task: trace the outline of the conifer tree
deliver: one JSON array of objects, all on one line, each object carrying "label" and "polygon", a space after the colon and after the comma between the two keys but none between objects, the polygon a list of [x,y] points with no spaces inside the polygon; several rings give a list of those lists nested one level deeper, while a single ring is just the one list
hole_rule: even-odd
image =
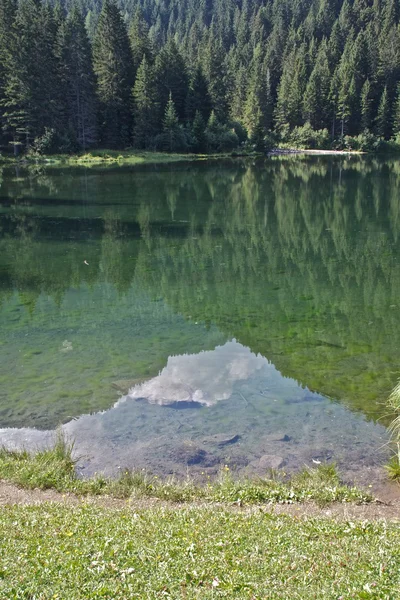
[{"label": "conifer tree", "polygon": [[393,131],[394,135],[396,135],[400,134],[400,82],[397,86],[397,91],[396,98],[394,106],[393,125]]},{"label": "conifer tree", "polygon": [[57,47],[57,53],[59,61],[60,80],[64,90],[65,116],[65,124],[64,129],[72,135],[71,143],[75,140],[79,147],[85,149],[97,143],[97,120],[96,116],[97,104],[95,90],[95,79],[92,66],[91,49],[83,18],[78,8],[74,7],[67,20],[61,23],[58,34]]},{"label": "conifer tree", "polygon": [[371,84],[368,78],[364,83],[361,92],[360,102],[361,106],[361,127],[363,131],[367,130],[370,128],[372,121],[372,105]]},{"label": "conifer tree", "polygon": [[259,147],[270,124],[271,110],[271,98],[269,86],[269,73],[268,68],[265,72],[265,66],[259,51],[257,52],[253,60],[246,98],[243,109],[243,123],[247,130],[250,139]]},{"label": "conifer tree", "polygon": [[161,149],[170,152],[185,151],[185,135],[180,125],[178,116],[172,96],[172,94],[170,94],[165,111],[163,122],[163,129],[162,134],[159,135],[157,141],[157,146]]},{"label": "conifer tree", "polygon": [[329,38],[328,47],[329,66],[331,70],[336,68],[340,60],[344,47],[344,41],[342,32],[338,18],[333,25]]},{"label": "conifer tree", "polygon": [[188,79],[185,64],[177,46],[173,38],[170,38],[158,55],[155,62],[155,74],[157,82],[157,94],[161,111],[165,112],[171,94],[174,100],[174,104],[179,118],[183,119],[185,114],[185,104],[188,87]]},{"label": "conifer tree", "polygon": [[129,144],[131,124],[131,111],[130,102],[133,80],[131,51],[127,31],[120,12],[113,0],[104,0],[97,27],[93,45],[93,57],[94,71],[97,78],[97,92],[100,110],[100,140],[103,147],[116,148]]},{"label": "conifer tree", "polygon": [[284,131],[286,127],[294,127],[302,124],[302,102],[305,89],[306,79],[306,72],[305,49],[303,45],[298,49],[294,48],[285,61],[284,67],[278,90],[278,94],[275,117],[278,131]]},{"label": "conifer tree", "polygon": [[221,41],[215,38],[213,32],[209,32],[207,43],[204,49],[202,60],[203,70],[207,83],[208,89],[211,99],[212,108],[219,119],[222,120],[226,119],[227,111],[226,84],[225,51]]},{"label": "conifer tree", "polygon": [[11,62],[10,51],[12,51],[13,45],[15,42],[15,38],[14,21],[17,7],[16,0],[0,0],[0,129],[0,136],[4,129],[5,123],[3,117],[3,115],[5,108],[4,104],[5,100],[5,88],[9,72],[7,67],[9,67]]},{"label": "conifer tree", "polygon": [[32,0],[20,0],[15,17],[14,26],[10,29],[8,52],[3,66],[4,70],[3,122],[4,130],[11,136],[14,147],[22,146],[29,148],[35,139],[50,130],[54,131],[62,125],[60,117],[59,94],[55,53],[55,27],[50,8]]},{"label": "conifer tree", "polygon": [[156,82],[152,67],[148,63],[146,56],[144,55],[140,66],[137,73],[135,84],[133,89],[134,111],[134,125],[133,138],[135,147],[140,148],[150,148],[157,132],[157,120],[158,110]]},{"label": "conifer tree", "polygon": [[204,120],[208,120],[211,110],[211,99],[208,92],[207,83],[199,65],[196,67],[190,78],[188,90],[185,105],[185,116],[187,121],[192,122],[194,119],[197,112],[200,112]]},{"label": "conifer tree", "polygon": [[329,126],[329,100],[330,82],[331,80],[328,61],[326,40],[323,40],[317,55],[316,61],[305,90],[303,102],[303,112],[305,120],[309,122],[314,129],[320,129]]},{"label": "conifer tree", "polygon": [[194,146],[193,150],[196,152],[205,152],[206,148],[205,127],[206,127],[205,122],[201,113],[199,110],[197,110],[195,116],[192,126],[192,132],[194,139]]},{"label": "conifer tree", "polygon": [[229,107],[230,117],[235,121],[242,121],[244,108],[248,91],[248,69],[243,65],[241,65],[229,75],[232,82],[229,96],[230,96]]},{"label": "conifer tree", "polygon": [[129,36],[131,48],[134,72],[135,76],[144,56],[150,64],[153,60],[153,54],[152,45],[149,36],[149,28],[140,7],[138,7],[129,28]]},{"label": "conifer tree", "polygon": [[379,104],[376,122],[376,130],[378,135],[385,139],[389,139],[391,131],[390,114],[390,104],[388,96],[387,88],[385,85]]}]

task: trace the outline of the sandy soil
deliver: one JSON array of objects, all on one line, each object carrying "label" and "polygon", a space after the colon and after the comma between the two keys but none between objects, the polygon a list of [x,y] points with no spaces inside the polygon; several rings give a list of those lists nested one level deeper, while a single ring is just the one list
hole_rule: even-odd
[{"label": "sandy soil", "polygon": [[[285,505],[266,505],[241,507],[233,505],[230,509],[249,512],[262,511],[278,515],[287,515],[299,517],[323,517],[327,518],[373,520],[380,519],[400,522],[400,500],[398,492],[392,500],[388,499],[379,499],[368,505],[343,504],[337,503],[322,508],[312,503]],[[36,505],[48,502],[59,503],[70,506],[77,506],[83,504],[89,504],[110,509],[120,510],[128,507],[134,510],[139,510],[157,507],[173,507],[177,509],[187,507],[187,504],[177,504],[169,503],[155,499],[133,499],[123,500],[107,497],[79,497],[72,494],[61,494],[53,490],[42,491],[21,489],[14,485],[4,481],[0,481],[0,507],[15,505]],[[191,506],[204,507],[209,507],[211,504],[199,503],[192,503]]]}]

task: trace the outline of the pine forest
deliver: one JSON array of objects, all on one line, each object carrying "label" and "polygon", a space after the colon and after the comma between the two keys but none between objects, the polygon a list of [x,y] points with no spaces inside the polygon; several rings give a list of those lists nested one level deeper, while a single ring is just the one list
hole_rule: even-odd
[{"label": "pine forest", "polygon": [[68,0],[51,4],[37,0],[0,0],[0,87],[1,151],[18,155],[28,151],[40,154],[73,153],[95,148],[123,149],[132,148],[170,152],[228,152],[240,148],[267,150],[277,144],[296,147],[369,149],[400,144],[400,3],[396,0],[121,0],[118,4],[111,0]]}]

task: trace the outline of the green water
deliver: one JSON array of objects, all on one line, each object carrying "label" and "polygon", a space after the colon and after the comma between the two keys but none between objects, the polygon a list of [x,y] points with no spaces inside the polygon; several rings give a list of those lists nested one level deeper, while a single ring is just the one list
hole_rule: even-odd
[{"label": "green water", "polygon": [[[323,441],[323,416],[337,410],[337,418],[368,429],[385,414],[382,403],[400,375],[400,185],[400,161],[357,158],[294,157],[247,161],[231,161],[146,168],[86,169],[58,168],[4,169],[0,179],[0,428],[50,430],[79,416],[111,409],[127,385],[156,377],[173,356],[198,355],[235,340],[236,363],[244,360],[241,348],[267,359],[259,371],[235,378],[214,404],[215,388],[206,389],[212,404],[195,411],[176,411],[150,403],[127,403],[150,425],[140,435],[155,436],[154,423],[166,435],[169,419],[173,430],[179,416],[179,444],[196,443],[208,432],[239,431],[239,418],[247,433],[240,443],[248,464],[256,450],[250,431],[296,428],[296,419],[322,418],[314,427]],[[204,370],[204,382],[217,378],[220,352],[216,352],[214,373]],[[275,366],[272,389],[265,385],[267,362]],[[276,406],[266,405],[268,394]],[[86,438],[96,417],[87,425]],[[238,419],[232,423],[232,406]],[[129,437],[126,431],[117,446]]]}]

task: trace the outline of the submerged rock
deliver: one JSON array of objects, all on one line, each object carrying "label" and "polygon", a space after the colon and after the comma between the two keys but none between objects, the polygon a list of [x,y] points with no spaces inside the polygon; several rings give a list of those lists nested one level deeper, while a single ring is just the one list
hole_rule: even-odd
[{"label": "submerged rock", "polygon": [[260,458],[258,463],[258,467],[265,470],[270,469],[279,469],[285,465],[285,461],[282,456],[266,454]]},{"label": "submerged rock", "polygon": [[203,438],[203,443],[208,444],[214,444],[220,447],[237,443],[241,437],[239,434],[217,434]]},{"label": "submerged rock", "polygon": [[280,431],[279,431],[272,434],[266,436],[265,440],[269,442],[288,442],[292,441],[292,437],[287,434]]},{"label": "submerged rock", "polygon": [[219,462],[217,458],[211,455],[203,449],[189,442],[176,446],[171,454],[170,458],[177,463],[183,463],[190,466],[195,465],[201,465],[204,467],[212,466]]}]

